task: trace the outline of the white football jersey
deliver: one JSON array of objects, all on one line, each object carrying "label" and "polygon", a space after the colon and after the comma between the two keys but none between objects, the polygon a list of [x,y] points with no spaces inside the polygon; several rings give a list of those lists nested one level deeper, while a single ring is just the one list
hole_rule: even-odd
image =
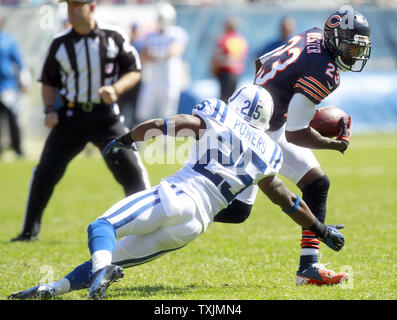
[{"label": "white football jersey", "polygon": [[149,34],[144,41],[143,47],[149,52],[153,59],[152,61],[147,61],[143,70],[145,79],[149,82],[163,83],[167,86],[169,82],[173,83],[178,80],[175,74],[179,75],[182,67],[182,56],[173,56],[169,57],[169,51],[171,46],[176,43],[183,48],[186,48],[189,38],[187,32],[179,26],[171,26],[162,32],[154,32]]},{"label": "white football jersey", "polygon": [[[218,99],[208,99],[194,106],[192,114],[197,115],[205,121],[206,125],[205,133],[193,144],[189,159],[182,169],[171,176],[163,180],[161,184],[173,185],[190,196],[197,207],[206,226],[212,221],[214,215],[227,206],[240,194],[267,176],[278,174],[282,161],[282,149],[266,133],[252,127],[238,115],[228,108],[226,104]],[[170,207],[167,211],[177,210],[178,202],[175,197],[175,200],[165,201]],[[166,190],[172,190],[166,186]]]}]

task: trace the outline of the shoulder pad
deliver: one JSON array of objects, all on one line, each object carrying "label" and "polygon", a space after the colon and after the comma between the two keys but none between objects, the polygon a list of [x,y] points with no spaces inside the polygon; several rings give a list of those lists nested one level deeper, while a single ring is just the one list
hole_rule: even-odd
[{"label": "shoulder pad", "polygon": [[207,99],[197,104],[193,107],[192,114],[195,115],[199,115],[205,117],[213,117],[224,110],[226,105],[224,102],[218,99],[214,98],[210,99]]}]

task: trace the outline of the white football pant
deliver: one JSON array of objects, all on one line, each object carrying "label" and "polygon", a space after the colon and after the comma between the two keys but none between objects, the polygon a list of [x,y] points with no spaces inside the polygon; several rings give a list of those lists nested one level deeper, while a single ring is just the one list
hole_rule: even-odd
[{"label": "white football pant", "polygon": [[145,190],[127,197],[112,206],[101,218],[106,218],[115,227],[117,239],[122,238],[116,242],[116,246],[112,254],[112,263],[116,263],[124,267],[128,267],[144,263],[157,258],[170,251],[178,249],[192,241],[202,233],[204,229],[195,205],[191,198],[181,190],[176,192],[183,209],[175,214],[167,214],[164,208],[164,204],[159,196],[158,185],[149,190]]}]

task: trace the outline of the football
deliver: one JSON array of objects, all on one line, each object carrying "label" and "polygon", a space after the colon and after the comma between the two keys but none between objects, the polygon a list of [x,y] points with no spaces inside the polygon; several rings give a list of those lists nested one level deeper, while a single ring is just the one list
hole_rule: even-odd
[{"label": "football", "polygon": [[338,136],[341,130],[341,127],[339,121],[343,117],[347,123],[349,116],[341,109],[335,106],[328,106],[317,109],[315,112],[315,114],[309,125],[323,136],[332,138]]}]

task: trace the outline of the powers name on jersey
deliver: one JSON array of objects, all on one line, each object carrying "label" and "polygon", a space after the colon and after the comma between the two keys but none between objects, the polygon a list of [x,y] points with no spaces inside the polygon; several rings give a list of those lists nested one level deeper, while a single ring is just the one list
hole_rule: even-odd
[{"label": "powers name on jersey", "polygon": [[251,185],[256,183],[264,177],[277,174],[281,165],[282,157],[282,152],[280,147],[262,131],[251,126],[241,117],[229,109],[225,103],[217,99],[209,99],[195,106],[192,113],[201,117],[206,122],[206,130],[202,137],[194,145],[189,159],[186,168],[205,177],[216,189],[215,193],[224,199],[225,206],[229,203],[241,192]]}]

